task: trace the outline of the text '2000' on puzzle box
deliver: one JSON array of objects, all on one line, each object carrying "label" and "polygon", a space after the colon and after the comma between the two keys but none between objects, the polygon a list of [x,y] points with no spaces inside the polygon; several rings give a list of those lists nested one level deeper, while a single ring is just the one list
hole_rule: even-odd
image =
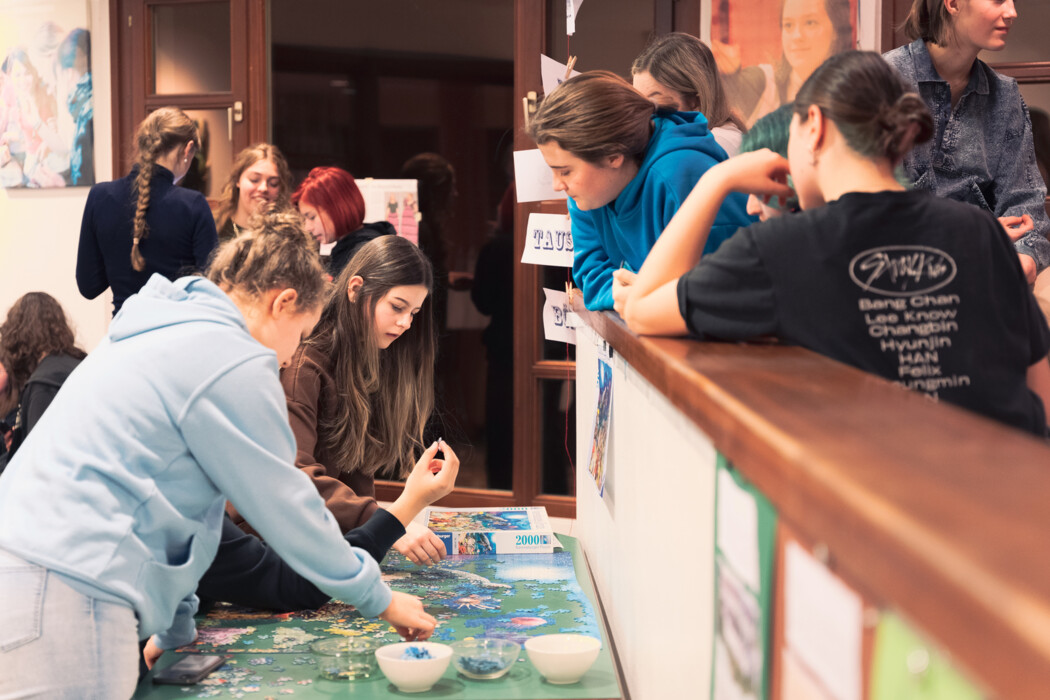
[{"label": "text '2000' on puzzle box", "polygon": [[430,507],[425,510],[425,524],[442,540],[448,555],[462,555],[524,553],[552,553],[556,542],[544,507],[450,508]]}]

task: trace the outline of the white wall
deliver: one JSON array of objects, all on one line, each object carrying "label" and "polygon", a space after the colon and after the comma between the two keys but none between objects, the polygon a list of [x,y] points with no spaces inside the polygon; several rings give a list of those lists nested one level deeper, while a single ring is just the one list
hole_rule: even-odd
[{"label": "white wall", "polygon": [[[0,319],[6,317],[7,310],[18,297],[29,291],[45,291],[60,301],[76,328],[78,342],[85,350],[92,347],[104,336],[112,310],[109,292],[92,301],[84,299],[77,290],[74,275],[80,223],[88,187],[64,189],[35,190],[19,189],[0,189]],[[94,113],[96,181],[112,180],[112,125],[108,3],[104,0],[90,0]]]},{"label": "white wall", "polygon": [[656,389],[618,355],[612,360],[612,403],[605,491],[601,498],[588,471],[597,389],[598,336],[588,327],[577,328],[577,509],[574,530],[589,561],[594,583],[602,601],[630,695],[637,700],[705,697],[710,686],[714,619],[714,494],[716,453],[710,440]]}]

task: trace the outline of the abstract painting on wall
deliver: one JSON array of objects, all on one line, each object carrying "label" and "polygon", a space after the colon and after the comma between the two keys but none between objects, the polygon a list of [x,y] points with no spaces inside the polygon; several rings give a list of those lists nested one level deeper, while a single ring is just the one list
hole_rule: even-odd
[{"label": "abstract painting on wall", "polygon": [[94,162],[93,105],[88,0],[0,0],[0,186],[7,188],[50,188],[93,185],[95,181]]}]

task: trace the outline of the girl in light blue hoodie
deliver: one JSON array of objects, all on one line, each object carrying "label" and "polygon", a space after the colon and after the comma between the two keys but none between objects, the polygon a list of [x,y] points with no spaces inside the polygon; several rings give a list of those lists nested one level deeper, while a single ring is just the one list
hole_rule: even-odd
[{"label": "girl in light blue hoodie", "polygon": [[256,231],[227,242],[213,261],[207,278],[183,278],[173,283],[157,275],[122,307],[103,342],[71,375],[0,481],[0,697],[127,698],[135,691],[139,640],[151,637],[146,662],[195,638],[196,584],[216,554],[227,497],[289,564],[328,595],[353,603],[364,616],[381,616],[409,638],[427,638],[436,623],[415,597],[392,592],[381,580],[377,563],[363,551],[350,547],[309,479],[293,465],[295,446],[277,373],[317,321],[326,286],[321,263],[308,238],[291,215],[274,214]]}]

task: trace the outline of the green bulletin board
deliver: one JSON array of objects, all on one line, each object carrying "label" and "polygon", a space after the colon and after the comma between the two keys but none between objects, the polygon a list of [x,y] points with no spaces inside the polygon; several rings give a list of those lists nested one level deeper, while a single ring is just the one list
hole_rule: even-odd
[{"label": "green bulletin board", "polygon": [[715,631],[712,666],[711,697],[720,700],[727,698],[765,700],[770,697],[770,646],[772,615],[772,590],[777,516],[772,504],[739,473],[720,453],[716,462],[715,555]]}]

